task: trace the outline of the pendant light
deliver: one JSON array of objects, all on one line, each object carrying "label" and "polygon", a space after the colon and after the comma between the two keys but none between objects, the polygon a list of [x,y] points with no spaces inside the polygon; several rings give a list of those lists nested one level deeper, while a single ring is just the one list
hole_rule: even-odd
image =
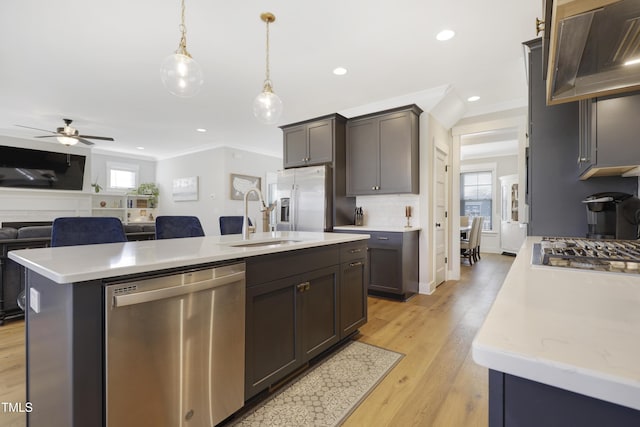
[{"label": "pendant light", "polygon": [[283,105],[281,100],[273,91],[272,83],[270,79],[269,54],[269,24],[275,22],[275,16],[269,12],[265,12],[260,15],[261,20],[266,23],[266,77],[264,82],[263,91],[255,99],[253,105],[253,111],[256,118],[261,122],[265,124],[275,124],[283,112]]},{"label": "pendant light", "polygon": [[179,27],[181,32],[181,37],[179,45],[175,53],[165,58],[161,65],[161,77],[163,84],[168,91],[174,95],[181,97],[192,97],[198,93],[203,83],[203,76],[201,67],[191,56],[188,52],[186,46],[185,6],[185,0],[181,0],[181,23]]}]

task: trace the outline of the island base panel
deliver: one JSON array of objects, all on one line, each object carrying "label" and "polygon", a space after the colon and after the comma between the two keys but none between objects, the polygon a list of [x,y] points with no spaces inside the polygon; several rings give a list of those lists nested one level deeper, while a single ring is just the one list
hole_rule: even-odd
[{"label": "island base panel", "polygon": [[512,426],[525,427],[564,427],[569,426],[592,427],[610,426],[623,427],[635,427],[640,426],[640,411],[569,391],[494,370],[489,370],[489,427],[508,427]]}]

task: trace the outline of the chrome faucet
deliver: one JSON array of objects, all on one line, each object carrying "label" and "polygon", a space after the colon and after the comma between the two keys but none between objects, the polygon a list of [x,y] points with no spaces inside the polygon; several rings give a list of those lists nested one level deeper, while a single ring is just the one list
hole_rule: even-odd
[{"label": "chrome faucet", "polygon": [[259,211],[263,211],[267,208],[263,198],[261,191],[257,188],[252,188],[244,193],[244,210],[243,217],[242,232],[243,240],[249,240],[248,212],[248,195],[252,192],[256,192],[262,205]]}]

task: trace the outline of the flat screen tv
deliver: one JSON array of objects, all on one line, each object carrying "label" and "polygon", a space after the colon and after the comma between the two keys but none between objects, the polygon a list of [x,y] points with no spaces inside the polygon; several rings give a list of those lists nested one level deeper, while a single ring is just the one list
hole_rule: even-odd
[{"label": "flat screen tv", "polygon": [[82,190],[86,156],[80,155],[5,146],[0,146],[0,187],[9,187],[66,190]]}]

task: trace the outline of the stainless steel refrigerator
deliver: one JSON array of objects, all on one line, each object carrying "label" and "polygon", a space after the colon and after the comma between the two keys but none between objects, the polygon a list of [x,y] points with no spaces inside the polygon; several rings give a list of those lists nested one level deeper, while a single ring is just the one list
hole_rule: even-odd
[{"label": "stainless steel refrigerator", "polygon": [[332,169],[326,165],[282,170],[278,173],[276,189],[276,231],[333,231],[333,189]]}]

